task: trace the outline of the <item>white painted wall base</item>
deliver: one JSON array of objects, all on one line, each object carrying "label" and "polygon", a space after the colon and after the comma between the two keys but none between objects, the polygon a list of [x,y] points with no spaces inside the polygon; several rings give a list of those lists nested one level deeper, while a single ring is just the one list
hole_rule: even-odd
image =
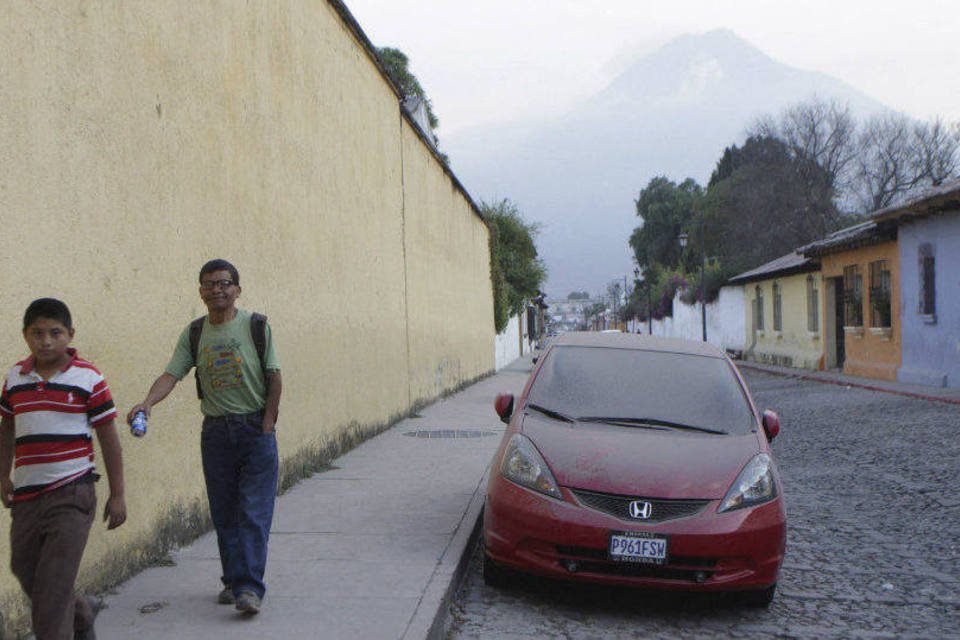
[{"label": "white painted wall base", "polygon": [[[744,307],[744,294],[742,286],[730,286],[721,288],[718,300],[706,305],[707,329],[707,341],[724,350],[742,352],[744,348],[746,313]],[[673,300],[673,317],[653,321],[653,335],[678,338],[698,341],[702,339],[702,312],[700,303],[689,305],[683,302],[678,291]],[[639,323],[641,333],[647,333],[647,323]]]},{"label": "white painted wall base", "polygon": [[526,339],[521,333],[521,322],[519,316],[514,316],[510,318],[507,326],[502,333],[498,334],[495,338],[495,369],[498,371],[513,362],[522,355],[521,348],[521,342]]}]

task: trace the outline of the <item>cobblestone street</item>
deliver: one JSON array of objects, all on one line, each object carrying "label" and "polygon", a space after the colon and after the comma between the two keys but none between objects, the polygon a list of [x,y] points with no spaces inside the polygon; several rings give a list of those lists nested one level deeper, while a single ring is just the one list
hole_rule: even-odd
[{"label": "cobblestone street", "polygon": [[960,408],[952,405],[847,387],[744,371],[758,406],[779,412],[784,430],[773,445],[784,484],[788,517],[787,553],[776,598],[768,611],[741,607],[727,599],[664,595],[525,579],[509,590],[497,591],[483,584],[477,556],[451,609],[451,638],[759,638],[960,638],[960,489]]}]

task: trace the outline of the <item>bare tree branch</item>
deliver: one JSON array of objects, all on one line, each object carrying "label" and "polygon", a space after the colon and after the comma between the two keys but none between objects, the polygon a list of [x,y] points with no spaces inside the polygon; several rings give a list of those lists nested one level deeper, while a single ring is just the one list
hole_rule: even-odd
[{"label": "bare tree branch", "polygon": [[956,130],[952,131],[938,118],[931,122],[914,122],[902,114],[890,114],[873,117],[861,130],[858,179],[862,203],[869,210],[881,209],[903,200],[922,188],[938,185],[951,176],[957,168],[960,143]]},{"label": "bare tree branch", "polygon": [[960,129],[956,125],[952,128],[945,124],[938,116],[933,121],[916,123],[914,130],[914,145],[918,172],[931,181],[932,186],[938,186],[956,171],[958,163],[958,147],[960,147]]}]

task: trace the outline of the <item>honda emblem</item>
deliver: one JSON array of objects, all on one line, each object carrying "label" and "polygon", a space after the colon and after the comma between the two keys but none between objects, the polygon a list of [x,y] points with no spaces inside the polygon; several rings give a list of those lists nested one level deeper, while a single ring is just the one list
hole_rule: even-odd
[{"label": "honda emblem", "polygon": [[629,512],[631,517],[635,519],[648,519],[652,516],[653,506],[650,502],[644,501],[632,501],[629,505]]}]

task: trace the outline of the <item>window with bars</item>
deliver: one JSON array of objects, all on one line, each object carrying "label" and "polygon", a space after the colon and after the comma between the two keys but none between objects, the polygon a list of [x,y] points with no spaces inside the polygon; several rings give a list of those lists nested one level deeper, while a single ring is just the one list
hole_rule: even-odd
[{"label": "window with bars", "polygon": [[920,283],[919,308],[919,313],[928,316],[934,316],[936,312],[935,277],[935,257],[932,245],[926,244],[920,247],[919,264]]},{"label": "window with bars", "polygon": [[819,332],[819,296],[817,279],[812,274],[807,277],[807,330],[814,333]]},{"label": "window with bars", "polygon": [[778,283],[774,283],[773,288],[773,331],[782,331],[782,298],[781,287]]},{"label": "window with bars", "polygon": [[845,326],[858,327],[862,327],[863,322],[862,276],[860,273],[859,265],[851,265],[844,267],[843,276],[844,322]]},{"label": "window with bars", "polygon": [[755,290],[756,299],[755,300],[755,325],[757,330],[763,330],[764,326],[763,291],[761,286],[757,286]]},{"label": "window with bars", "polygon": [[886,259],[869,263],[870,301],[870,327],[886,328],[891,326],[891,276]]}]

